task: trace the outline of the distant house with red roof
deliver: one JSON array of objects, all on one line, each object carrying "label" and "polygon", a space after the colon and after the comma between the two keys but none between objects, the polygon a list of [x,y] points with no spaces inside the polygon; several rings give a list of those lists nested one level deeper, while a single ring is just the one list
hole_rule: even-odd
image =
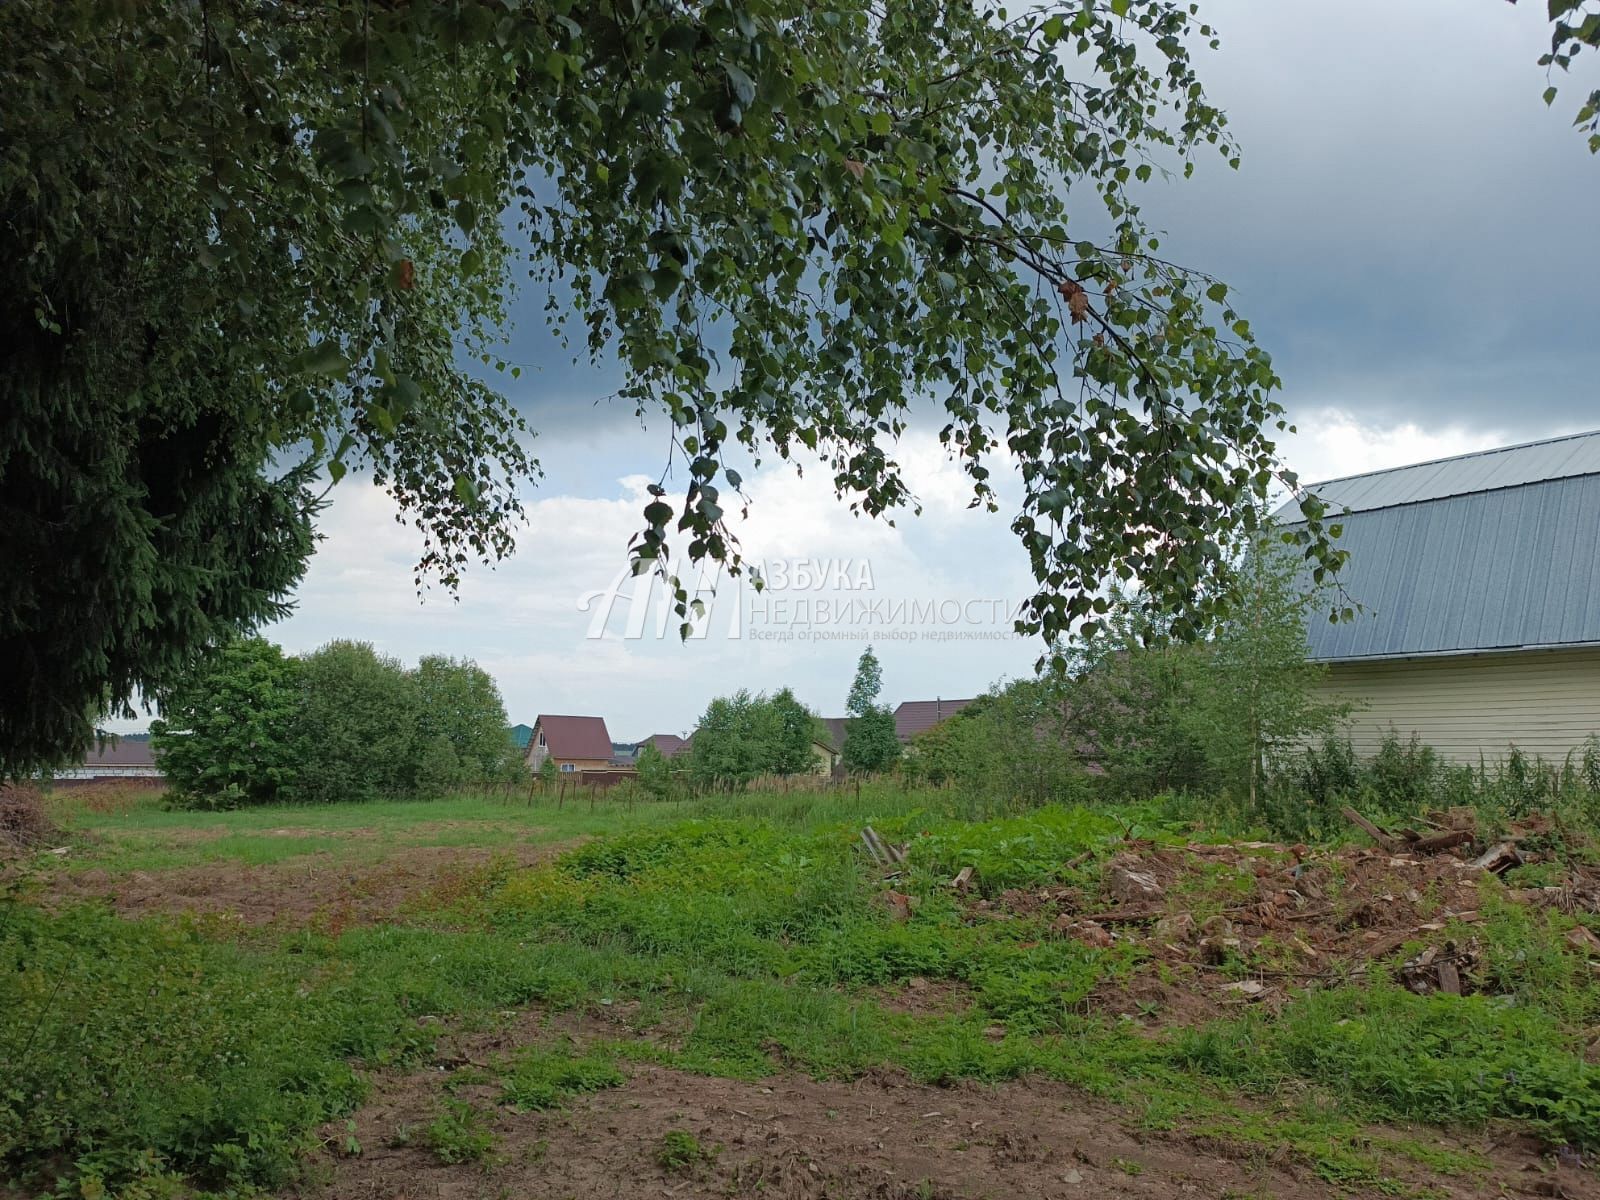
[{"label": "distant house with red roof", "polygon": [[535,772],[539,771],[547,759],[553,761],[557,770],[561,772],[604,770],[612,768],[614,755],[613,745],[603,718],[590,716],[540,714],[537,718],[529,742],[526,761]]},{"label": "distant house with red roof", "polygon": [[[974,698],[903,701],[893,712],[896,735],[901,744],[907,744],[915,736],[954,716],[972,702]],[[827,732],[827,739],[821,744],[830,745],[835,757],[842,753],[851,718],[847,717],[830,717],[820,719]]]},{"label": "distant house with red roof", "polygon": [[911,738],[950,718],[973,702],[973,698],[947,700],[940,699],[902,702],[894,711],[894,721],[897,738],[903,743],[909,742]]},{"label": "distant house with red roof", "polygon": [[666,759],[672,759],[688,753],[691,748],[691,740],[672,734],[653,734],[639,742],[640,749],[647,745],[652,746]]}]

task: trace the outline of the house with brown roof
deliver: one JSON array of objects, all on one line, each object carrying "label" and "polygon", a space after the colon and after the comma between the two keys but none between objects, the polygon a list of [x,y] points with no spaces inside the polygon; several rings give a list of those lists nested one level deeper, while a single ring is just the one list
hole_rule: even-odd
[{"label": "house with brown roof", "polygon": [[690,739],[671,734],[652,734],[638,744],[640,749],[647,745],[653,746],[666,759],[672,759],[689,753],[691,746]]},{"label": "house with brown roof", "polygon": [[539,714],[530,737],[526,761],[535,772],[540,771],[547,759],[553,761],[558,772],[569,772],[612,769],[614,756],[613,745],[603,718],[591,716]]},{"label": "house with brown roof", "polygon": [[915,736],[952,717],[962,709],[973,702],[974,698],[948,700],[938,699],[930,700],[904,701],[894,710],[895,734],[902,744],[907,743]]}]

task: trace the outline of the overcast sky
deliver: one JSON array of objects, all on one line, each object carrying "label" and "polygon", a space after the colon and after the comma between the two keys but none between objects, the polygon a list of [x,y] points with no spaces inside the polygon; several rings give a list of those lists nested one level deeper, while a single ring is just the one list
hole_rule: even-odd
[{"label": "overcast sky", "polygon": [[[1228,279],[1285,383],[1282,399],[1300,430],[1281,449],[1306,480],[1335,476],[1593,427],[1594,285],[1600,261],[1593,225],[1600,166],[1569,126],[1573,95],[1543,106],[1544,4],[1481,0],[1200,0],[1222,33],[1223,49],[1202,59],[1203,76],[1245,150],[1242,170],[1204,161],[1194,180],[1151,185],[1145,203],[1173,258]],[[960,640],[877,640],[888,700],[967,696],[1031,669],[1038,646],[1005,636],[1002,611],[1032,592],[1024,555],[1008,529],[1011,514],[968,511],[966,488],[928,433],[915,433],[899,451],[925,511],[892,527],[850,518],[819,473],[798,480],[789,468],[764,469],[750,482],[751,514],[740,535],[750,557],[789,566],[800,559],[833,567],[822,588],[770,588],[763,601],[724,585],[703,637],[684,643],[622,595],[606,607],[638,520],[643,482],[660,474],[666,437],[603,405],[616,376],[573,365],[545,333],[536,295],[520,304],[509,356],[528,368],[513,394],[541,434],[536,448],[549,476],[528,498],[528,523],[514,561],[472,573],[456,601],[436,593],[418,602],[410,571],[420,547],[380,492],[354,479],[339,487],[295,614],[267,634],[297,652],[339,635],[362,638],[410,662],[430,651],[472,657],[497,676],[512,720],[532,722],[538,712],[601,714],[618,741],[687,730],[713,695],[789,685],[824,716],[840,713],[862,640],[818,640],[817,630],[868,629],[902,602],[922,607],[909,632],[962,633]],[[818,603],[880,602],[876,617],[816,620]],[[809,638],[770,639],[788,625],[797,600],[810,600]]]}]

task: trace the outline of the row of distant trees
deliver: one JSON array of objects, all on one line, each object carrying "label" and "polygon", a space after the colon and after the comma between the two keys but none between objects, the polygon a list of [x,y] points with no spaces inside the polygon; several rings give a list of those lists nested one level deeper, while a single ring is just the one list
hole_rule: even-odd
[{"label": "row of distant trees", "polygon": [[502,698],[492,677],[471,661],[429,655],[412,670],[364,642],[337,640],[303,656],[288,656],[274,643],[251,637],[223,645],[162,701],[162,718],[151,724],[151,745],[178,801],[199,807],[226,807],[283,802],[313,803],[440,794],[470,784],[519,778],[526,770],[510,738]]},{"label": "row of distant trees", "polygon": [[[1197,642],[1175,638],[1169,622],[1134,593],[1113,592],[1099,626],[1079,635],[1036,675],[997,686],[947,720],[917,736],[903,754],[890,710],[881,704],[882,668],[870,647],[862,654],[846,705],[849,716],[840,762],[852,775],[898,770],[910,781],[945,785],[1010,803],[1036,803],[1109,794],[1123,799],[1169,792],[1231,796],[1255,806],[1276,761],[1328,735],[1347,709],[1317,697],[1324,668],[1306,661],[1305,624],[1318,600],[1306,592],[1295,559],[1264,547],[1237,560],[1224,613]],[[770,697],[741,693],[711,703],[696,733],[687,768],[697,785],[741,785],[756,777],[811,769],[810,739],[827,735],[787,688]],[[640,761],[641,779],[666,778],[665,769]]]},{"label": "row of distant trees", "polygon": [[[890,710],[879,702],[883,669],[870,647],[862,653],[849,691],[840,765],[851,775],[898,770],[909,780],[944,785],[1014,803],[1036,803],[1101,794],[1139,798],[1168,791],[1228,795],[1256,804],[1277,759],[1328,734],[1346,710],[1317,698],[1322,668],[1305,660],[1304,624],[1311,607],[1293,560],[1262,553],[1239,562],[1228,612],[1199,642],[1181,643],[1136,594],[1112,594],[1106,618],[1035,676],[1001,685],[914,740],[903,754]],[[468,785],[527,777],[507,732],[507,717],[495,681],[474,663],[432,655],[410,670],[365,643],[339,640],[298,658],[257,637],[226,644],[162,703],[163,718],[152,725],[152,744],[177,795],[193,805],[220,806],[436,795]],[[755,779],[817,772],[820,746],[833,749],[829,729],[788,687],[771,694],[742,691],[712,700],[699,722],[687,757],[669,762],[650,746],[638,757],[638,782],[653,795],[670,796],[683,787],[743,787]]]},{"label": "row of distant trees", "polygon": [[[798,700],[788,687],[771,694],[751,694],[747,689],[712,701],[698,722],[688,755],[680,767],[698,787],[744,786],[754,779],[812,773],[819,768],[818,746],[833,750],[830,732],[818,715]],[[901,754],[891,710],[877,702],[882,686],[881,666],[870,646],[863,652],[848,696],[846,730],[840,758],[844,769],[853,773],[875,773],[890,769]],[[667,795],[672,787],[672,768],[652,745],[641,751],[637,764],[641,784],[652,793]]]}]

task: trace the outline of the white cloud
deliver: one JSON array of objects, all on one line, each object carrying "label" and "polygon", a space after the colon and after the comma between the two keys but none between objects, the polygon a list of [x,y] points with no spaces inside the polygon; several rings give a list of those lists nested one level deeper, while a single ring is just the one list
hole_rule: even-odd
[{"label": "white cloud", "polygon": [[[728,637],[727,613],[737,591],[725,582],[706,637],[681,643],[670,618],[665,638],[624,639],[625,601],[602,638],[590,638],[593,613],[580,609],[581,597],[610,587],[626,566],[628,539],[638,530],[650,478],[621,473],[594,495],[544,495],[531,498],[515,556],[495,568],[473,567],[455,599],[435,589],[418,599],[411,572],[421,544],[416,531],[395,521],[396,507],[381,490],[354,478],[340,485],[321,524],[324,537],[297,597],[298,611],[267,634],[298,653],[338,636],[365,639],[409,662],[428,652],[472,657],[497,677],[513,720],[530,720],[540,711],[601,714],[618,739],[687,730],[711,698],[743,687],[763,691],[791,685],[804,701],[828,715],[839,713],[862,641],[788,642]],[[788,463],[767,466],[748,477],[749,517],[733,521],[749,559],[869,564],[873,598],[888,602],[1001,597],[1014,602],[1033,590],[1022,550],[1008,529],[1009,514],[967,509],[970,487],[932,435],[909,435],[895,454],[925,508],[921,518],[902,513],[896,526],[851,514],[816,463],[800,477]],[[1289,464],[1309,482],[1491,447],[1510,439],[1493,430],[1365,421],[1337,408],[1309,411],[1281,448]],[[1030,670],[1039,647],[1023,640],[926,642],[878,639],[877,650],[885,665],[886,699],[965,696]],[[830,586],[797,594],[812,601],[849,598]],[[656,629],[653,609],[645,628]]]},{"label": "white cloud", "polygon": [[[336,636],[366,639],[407,661],[434,652],[473,657],[499,680],[513,720],[530,720],[540,711],[601,714],[617,738],[685,731],[712,697],[744,687],[759,691],[792,685],[803,700],[830,716],[840,710],[862,641],[787,642],[728,637],[727,605],[736,595],[725,582],[706,637],[681,643],[671,618],[664,639],[624,640],[625,602],[603,637],[589,638],[593,613],[579,609],[581,597],[609,587],[626,566],[628,541],[638,528],[650,478],[629,472],[589,495],[544,495],[531,498],[515,556],[495,568],[473,567],[455,599],[435,589],[419,599],[411,573],[421,543],[416,531],[395,521],[395,505],[381,490],[353,478],[338,487],[294,615],[267,632],[291,651],[306,651]],[[970,510],[970,486],[931,434],[907,436],[895,454],[925,510],[920,518],[900,513],[897,525],[850,515],[817,463],[798,476],[791,464],[771,464],[748,477],[749,517],[733,521],[748,559],[870,564],[873,598],[888,602],[1003,597],[1014,602],[1033,591],[1023,552],[1008,528],[1008,511]],[[1289,464],[1308,482],[1492,447],[1511,439],[1496,431],[1454,426],[1427,428],[1405,419],[1386,426],[1331,407],[1305,413],[1281,448]],[[888,699],[966,696],[1031,669],[1038,646],[1022,640],[928,642],[879,639]],[[849,594],[829,587],[799,593],[813,601],[847,599]],[[997,471],[1002,491],[1013,482]]]},{"label": "white cloud", "polygon": [[[665,638],[655,639],[656,609],[647,616],[645,639],[624,640],[628,609],[624,600],[602,638],[591,637],[594,613],[580,608],[582,598],[612,587],[626,567],[628,539],[640,528],[650,478],[628,473],[590,495],[537,495],[529,501],[515,556],[494,568],[470,568],[457,598],[435,590],[418,599],[411,577],[421,538],[395,520],[395,506],[381,490],[353,478],[339,486],[321,524],[324,538],[297,596],[297,611],[267,634],[298,653],[338,636],[364,639],[407,661],[433,652],[471,656],[498,678],[513,719],[530,720],[539,711],[599,713],[619,738],[689,728],[711,697],[745,687],[759,691],[792,685],[802,699],[828,714],[839,712],[862,641],[807,643],[755,639],[747,619],[738,639],[728,636],[738,586],[722,582],[706,637],[681,643],[670,617]],[[792,464],[775,463],[747,477],[748,518],[725,496],[743,553],[754,562],[808,560],[812,571],[829,564],[857,581],[865,563],[872,587],[862,598],[887,602],[1000,598],[1013,602],[1032,589],[1021,550],[1009,533],[1006,515],[966,509],[971,489],[932,436],[908,435],[896,456],[925,508],[921,520],[902,512],[896,525],[854,515],[834,496],[830,474],[811,462],[801,476]],[[999,677],[1028,670],[1037,652],[1031,643],[1005,642],[879,643],[886,670],[886,699],[975,694]],[[774,600],[840,603],[854,595],[830,585],[765,594],[767,619],[778,624]]]},{"label": "white cloud", "polygon": [[1516,441],[1503,431],[1446,424],[1427,428],[1407,419],[1388,425],[1361,419],[1337,407],[1314,410],[1297,420],[1297,432],[1280,442],[1280,453],[1305,484],[1493,448]]}]

